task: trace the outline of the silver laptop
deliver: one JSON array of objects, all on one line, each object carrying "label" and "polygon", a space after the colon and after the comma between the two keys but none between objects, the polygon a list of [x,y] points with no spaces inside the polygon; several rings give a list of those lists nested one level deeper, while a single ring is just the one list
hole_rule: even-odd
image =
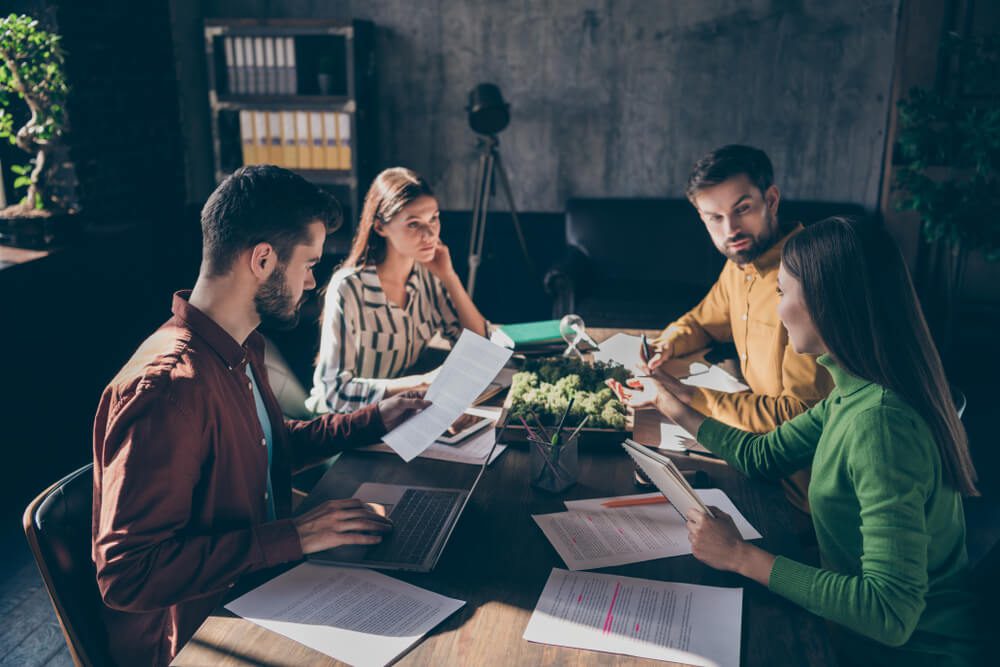
[{"label": "silver laptop", "polygon": [[[394,570],[429,572],[434,568],[463,510],[486,469],[503,434],[502,428],[469,489],[463,489],[372,483],[363,483],[352,496],[366,502],[378,503],[386,507],[387,514],[393,522],[393,530],[377,545],[352,545],[335,548],[309,555],[311,561],[328,564]],[[309,508],[332,498],[324,483],[332,472],[331,468],[303,504]]]}]

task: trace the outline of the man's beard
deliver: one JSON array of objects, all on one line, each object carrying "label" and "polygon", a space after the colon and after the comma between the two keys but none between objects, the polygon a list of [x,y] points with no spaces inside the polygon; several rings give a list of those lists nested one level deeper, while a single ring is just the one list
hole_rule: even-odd
[{"label": "man's beard", "polygon": [[[742,234],[726,241],[724,246],[719,249],[728,259],[739,265],[746,265],[759,257],[772,247],[780,239],[780,228],[773,214],[768,209],[764,214],[768,217],[765,229],[758,238]],[[738,251],[731,250],[727,245],[731,242],[737,242],[749,238],[751,242],[748,248]]]},{"label": "man's beard", "polygon": [[299,320],[301,303],[294,303],[287,286],[285,266],[279,265],[258,290],[254,297],[254,302],[263,327],[272,330],[287,330],[295,328]]}]

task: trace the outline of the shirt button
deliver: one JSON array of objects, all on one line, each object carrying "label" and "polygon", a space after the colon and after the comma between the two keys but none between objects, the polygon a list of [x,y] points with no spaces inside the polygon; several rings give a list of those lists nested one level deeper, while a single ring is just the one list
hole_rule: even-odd
[{"label": "shirt button", "polygon": [[252,383],[250,382],[248,382],[247,387],[248,385],[248,390],[251,390],[252,392]]},{"label": "shirt button", "polygon": [[743,314],[742,316],[741,314],[741,320],[746,321],[748,317],[747,314]]},{"label": "shirt button", "polygon": [[746,281],[750,281],[753,279],[752,275],[748,274],[747,274],[745,278]]},{"label": "shirt button", "polygon": [[262,446],[266,446],[266,438],[262,438],[260,443]]},{"label": "shirt button", "polygon": [[267,500],[268,500],[268,496],[269,497],[267,492],[265,492],[264,495],[264,499]]},{"label": "shirt button", "polygon": [[748,360],[747,359],[747,355],[748,354],[744,353],[741,355],[741,359],[744,361]]}]

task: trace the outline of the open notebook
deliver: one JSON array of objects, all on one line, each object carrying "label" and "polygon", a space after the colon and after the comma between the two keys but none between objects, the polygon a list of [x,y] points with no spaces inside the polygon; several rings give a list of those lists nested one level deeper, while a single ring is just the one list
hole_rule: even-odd
[{"label": "open notebook", "polygon": [[694,507],[701,509],[709,516],[714,517],[714,515],[695,492],[671,459],[656,452],[630,439],[626,438],[622,445],[626,452],[645,473],[676,510],[685,518],[688,510]]}]

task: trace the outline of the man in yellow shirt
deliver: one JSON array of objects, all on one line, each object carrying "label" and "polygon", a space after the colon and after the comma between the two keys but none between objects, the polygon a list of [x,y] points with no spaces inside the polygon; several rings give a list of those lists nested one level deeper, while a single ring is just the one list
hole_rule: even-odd
[{"label": "man in yellow shirt", "polygon": [[[778,294],[777,273],[784,241],[802,229],[801,224],[778,221],[780,193],[773,181],[773,169],[767,154],[750,146],[730,145],[715,150],[697,162],[689,178],[686,195],[698,211],[715,246],[728,259],[715,285],[698,305],[669,326],[652,342],[655,352],[649,366],[655,369],[668,359],[696,351],[715,341],[734,343],[739,356],[741,370],[750,391],[731,393],[683,385],[660,369],[656,374],[696,410],[731,426],[754,432],[766,432],[803,412],[829,394],[833,384],[828,372],[816,363],[815,357],[796,353],[788,341],[787,333],[777,315]],[[807,511],[808,470],[801,470],[785,481],[786,493],[793,505]]]}]

